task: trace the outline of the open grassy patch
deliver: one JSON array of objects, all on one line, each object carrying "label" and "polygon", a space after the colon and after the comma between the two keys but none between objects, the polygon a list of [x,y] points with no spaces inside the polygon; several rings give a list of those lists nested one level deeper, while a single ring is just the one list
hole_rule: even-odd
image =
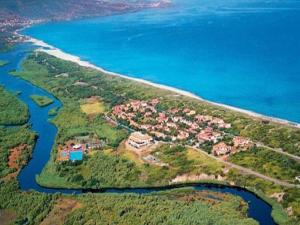
[{"label": "open grassy patch", "polygon": [[137,154],[132,151],[127,149],[125,143],[126,142],[122,142],[118,148],[117,150],[118,154],[122,155],[125,158],[129,160],[134,162],[137,166],[142,167],[140,166],[144,165],[144,163]]},{"label": "open grassy patch", "polygon": [[86,114],[89,115],[93,115],[100,114],[104,112],[105,112],[106,108],[103,102],[96,98],[90,98],[82,102],[82,104],[80,106],[81,110]]},{"label": "open grassy patch", "polygon": [[194,161],[194,163],[195,171],[196,171],[208,174],[216,174],[221,172],[223,167],[223,165],[219,162],[198,151],[197,151],[194,149],[189,148],[188,150],[187,148],[187,159],[190,160]]},{"label": "open grassy patch", "polygon": [[36,95],[31,95],[30,97],[38,106],[43,107],[47,106],[53,103],[54,101],[54,100],[46,96]]}]

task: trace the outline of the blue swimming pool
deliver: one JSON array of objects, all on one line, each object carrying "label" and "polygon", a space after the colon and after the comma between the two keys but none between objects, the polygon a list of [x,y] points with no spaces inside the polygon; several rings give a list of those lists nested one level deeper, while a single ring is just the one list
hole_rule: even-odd
[{"label": "blue swimming pool", "polygon": [[83,151],[73,151],[71,152],[70,153],[70,160],[73,161],[79,161],[83,159]]}]

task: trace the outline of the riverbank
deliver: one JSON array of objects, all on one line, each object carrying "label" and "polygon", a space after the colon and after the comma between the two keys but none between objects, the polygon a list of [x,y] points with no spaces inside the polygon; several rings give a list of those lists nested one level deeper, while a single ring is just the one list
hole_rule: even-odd
[{"label": "riverbank", "polygon": [[225,109],[230,110],[247,115],[248,116],[277,123],[297,128],[300,128],[300,123],[298,123],[278,118],[266,116],[258,113],[236,107],[214,102],[206,100],[192,93],[172,87],[164,85],[151,82],[143,79],[135,78],[120,74],[105,70],[102,68],[92,64],[90,62],[81,60],[78,56],[74,56],[44,42],[44,41],[33,38],[29,38],[27,41],[35,45],[40,47],[36,51],[44,52],[55,57],[68,61],[73,62],[81,66],[90,68],[95,69],[99,71],[108,75],[115,76],[142,83],[148,85],[158,88],[173,92],[177,94],[192,98],[215,106],[221,107]]}]

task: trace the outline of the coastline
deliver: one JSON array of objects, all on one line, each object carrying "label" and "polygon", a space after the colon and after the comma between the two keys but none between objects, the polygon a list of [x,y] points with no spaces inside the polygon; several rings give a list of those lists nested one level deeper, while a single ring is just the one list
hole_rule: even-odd
[{"label": "coastline", "polygon": [[176,93],[180,95],[195,99],[212,105],[220,107],[240,113],[246,114],[248,116],[253,117],[259,119],[266,120],[284,125],[290,126],[296,128],[300,128],[300,123],[295,122],[270,116],[265,115],[248,110],[220,103],[213,102],[202,98],[188,91],[183,90],[169,86],[161,84],[156,83],[139,78],[135,78],[125,75],[109,71],[108,71],[89,62],[81,60],[80,57],[70,54],[65,52],[60,49],[50,45],[41,40],[36,39],[29,36],[27,41],[25,42],[29,42],[38,47],[40,47],[34,51],[40,51],[61,59],[72,62],[84,67],[91,68],[97,70],[102,73],[104,73],[108,75],[115,76],[130,80],[162,89]]}]

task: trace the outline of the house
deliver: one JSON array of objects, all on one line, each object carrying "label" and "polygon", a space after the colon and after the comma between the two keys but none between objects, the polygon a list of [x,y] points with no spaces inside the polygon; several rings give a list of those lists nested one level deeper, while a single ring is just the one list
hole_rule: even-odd
[{"label": "house", "polygon": [[218,144],[213,146],[213,154],[217,156],[229,154],[231,152],[232,148],[232,147],[227,145],[226,143],[222,142],[221,142]]},{"label": "house", "polygon": [[221,136],[221,134],[217,132],[214,132],[212,128],[211,127],[207,127],[198,134],[196,136],[197,140],[202,143],[203,142],[207,141],[211,141],[215,143],[216,143]]},{"label": "house", "polygon": [[249,147],[250,143],[250,139],[238,136],[237,136],[233,138],[233,141],[234,147],[246,148]]},{"label": "house", "polygon": [[185,108],[183,111],[185,114],[190,112],[190,109],[189,108]]},{"label": "house", "polygon": [[178,136],[177,134],[177,139],[180,140],[184,140],[188,138],[189,137],[189,133],[184,131],[180,130]]},{"label": "house", "polygon": [[146,134],[143,134],[139,132],[135,132],[131,134],[128,139],[128,144],[135,148],[140,149],[149,145],[153,142],[153,138],[150,136]]}]

